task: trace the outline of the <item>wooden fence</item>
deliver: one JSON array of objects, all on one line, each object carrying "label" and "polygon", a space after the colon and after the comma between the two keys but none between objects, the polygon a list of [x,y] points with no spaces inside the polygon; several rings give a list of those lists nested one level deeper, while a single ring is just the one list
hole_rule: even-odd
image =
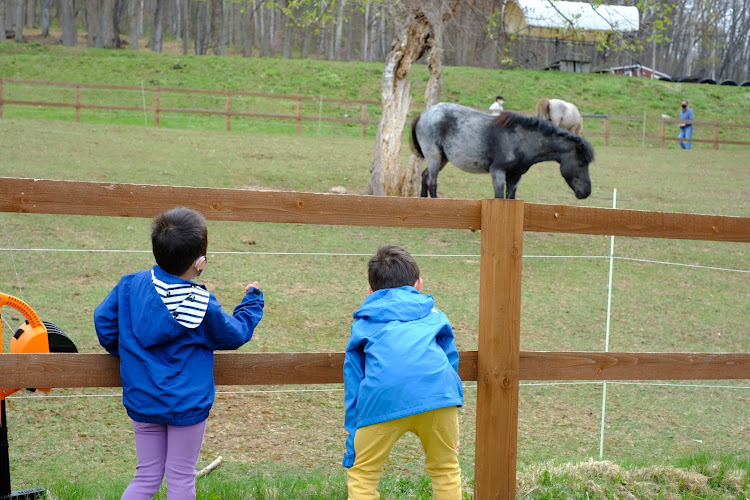
[{"label": "wooden fence", "polygon": [[[297,135],[302,133],[303,123],[317,123],[326,122],[359,125],[361,137],[367,137],[367,126],[377,126],[379,121],[368,113],[368,106],[381,107],[380,101],[370,100],[354,100],[222,90],[185,89],[149,86],[131,86],[40,81],[0,78],[0,118],[2,118],[4,106],[50,107],[75,109],[75,122],[81,122],[81,110],[143,112],[153,114],[155,128],[161,126],[161,117],[164,113],[198,115],[225,116],[226,131],[232,131],[232,118],[250,118],[271,119],[296,123]],[[602,138],[605,146],[610,146],[613,141],[641,142],[656,143],[662,149],[669,142],[677,142],[678,119],[653,119],[597,114],[583,114],[586,123],[585,134],[587,138],[597,137]],[[700,138],[697,134],[689,142],[710,144],[714,149],[719,149],[719,144],[750,146],[750,125],[694,121],[695,128],[703,134],[708,130],[712,131],[710,138]],[[224,105],[212,109],[183,107],[164,105],[162,100],[170,95],[188,95],[196,99],[202,96],[214,96]],[[124,105],[111,103],[116,99],[110,94],[106,94],[102,99],[109,104],[96,103],[93,97],[84,98],[84,90],[88,95],[97,90],[125,91],[130,94],[131,101],[140,104]],[[8,98],[7,94],[29,95],[21,90],[24,86],[45,89],[57,89],[58,93],[52,92],[52,100]],[[253,98],[268,101],[268,112],[237,109],[237,98]],[[311,114],[313,104],[321,107],[325,104],[345,107],[349,112],[335,111],[327,114],[352,114],[351,110],[357,109],[358,117],[326,116],[320,109],[316,115]],[[294,113],[284,113],[277,110],[285,108],[284,102],[294,103]],[[63,101],[59,91],[71,88],[76,92]],[[413,103],[414,113],[423,108],[423,103]],[[632,128],[641,128],[641,133],[637,135],[633,133]],[[522,111],[518,114],[531,115],[536,114]],[[723,133],[732,138],[719,138]],[[307,115],[303,110],[303,104],[307,105]],[[150,96],[147,103],[145,99],[146,92]]]},{"label": "wooden fence", "polygon": [[[226,131],[232,131],[232,117],[259,118],[292,121],[296,123],[297,133],[301,135],[303,122],[330,122],[359,125],[362,137],[366,136],[368,125],[377,125],[379,121],[368,119],[367,105],[381,106],[379,101],[337,99],[333,98],[246,92],[240,91],[189,89],[171,88],[148,86],[138,87],[134,86],[37,81],[0,78],[0,118],[3,118],[3,105],[13,105],[39,107],[74,108],[76,122],[81,122],[81,110],[96,110],[146,112],[153,114],[155,127],[160,127],[162,114],[167,113],[222,116],[226,117]],[[8,99],[4,97],[8,85],[20,85],[55,88],[67,88],[75,90],[75,98],[64,102],[54,101],[42,101],[23,99]],[[137,97],[149,92],[149,104],[134,105],[97,104],[84,102],[83,90],[119,90],[131,92]],[[185,94],[195,96],[218,96],[223,102],[223,109],[204,109],[163,106],[162,97],[170,94]],[[259,98],[275,102],[274,108],[282,107],[281,101],[294,102],[295,114],[271,112],[245,111],[233,109],[233,100],[239,97]],[[359,118],[303,115],[303,106],[305,102],[318,104],[335,103],[359,108]]]},{"label": "wooden fence", "polygon": [[[164,209],[179,205],[195,208],[213,220],[309,224],[481,230],[480,281],[478,351],[461,351],[459,372],[463,381],[477,380],[475,499],[514,499],[516,487],[519,382],[523,380],[673,380],[750,379],[750,353],[520,352],[523,231],[742,242],[750,243],[750,218],[533,204],[515,200],[463,200],[377,197],[64,181],[0,178],[0,212],[151,218]],[[344,353],[235,353],[216,354],[215,378],[218,385],[341,384]],[[5,354],[0,354],[0,387],[119,387],[118,359],[107,354]]]}]

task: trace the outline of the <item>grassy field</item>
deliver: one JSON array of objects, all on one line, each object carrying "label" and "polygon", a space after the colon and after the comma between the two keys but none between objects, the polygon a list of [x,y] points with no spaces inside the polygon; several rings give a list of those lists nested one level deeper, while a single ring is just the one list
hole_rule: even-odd
[{"label": "grassy field", "polygon": [[[181,89],[207,89],[345,99],[380,100],[382,69],[381,63],[344,63],[313,60],[289,60],[260,58],[186,56],[179,54],[69,48],[39,43],[21,44],[6,42],[0,44],[0,77],[47,81],[165,87]],[[552,71],[513,70],[503,71],[461,67],[444,67],[442,100],[487,109],[499,92],[505,95],[505,109],[532,114],[540,97],[555,97],[574,102],[584,114],[635,118],[631,121],[613,120],[610,125],[613,146],[640,146],[642,133],[654,138],[661,134],[659,122],[644,124],[640,120],[678,119],[680,100],[688,98],[699,122],[747,124],[750,110],[750,88],[665,82],[603,74],[576,74]],[[132,106],[136,108],[153,106],[155,97],[153,92],[83,89],[81,96],[83,104]],[[75,90],[8,84],[4,93],[5,99],[75,103]],[[161,113],[161,127],[219,131],[226,127],[225,117]],[[154,126],[154,113],[82,110],[82,121],[94,124],[114,123]],[[224,110],[224,96],[163,93],[161,107]],[[235,97],[232,101],[233,111],[296,114],[295,100],[271,100],[252,97]],[[304,101],[302,111],[304,116],[358,119],[361,106]],[[231,125],[235,131],[294,133],[297,125],[291,121],[234,118]],[[26,106],[5,106],[5,118],[26,117],[73,120],[76,114],[72,108],[37,108]],[[305,134],[359,136],[360,125],[306,122],[303,127]],[[421,103],[428,75],[425,65],[416,65],[410,76],[412,99]],[[719,127],[718,139],[750,142],[750,129]],[[584,127],[596,146],[602,143],[604,120],[587,118]],[[712,125],[695,129],[695,140],[712,140],[714,132]],[[367,118],[379,120],[379,105],[368,105]],[[677,137],[678,127],[672,122],[666,126],[665,134],[672,138]],[[370,124],[367,134],[374,136],[378,127]],[[679,148],[676,142],[667,142],[667,148]],[[658,148],[658,142],[650,141],[649,147]]]},{"label": "grassy field", "polygon": [[[524,384],[521,390],[519,444],[519,496],[525,498],[746,498],[750,493],[750,393],[746,381],[707,383],[609,384],[603,462],[598,461],[602,395],[601,384]],[[366,294],[365,261],[380,243],[397,243],[418,256],[426,287],[453,322],[460,350],[477,349],[479,233],[452,231],[210,222],[210,264],[202,279],[228,310],[239,300],[245,283],[258,279],[267,296],[266,316],[244,352],[342,351],[348,337],[351,314]],[[319,192],[342,185],[351,193],[365,193],[375,139],[332,135],[231,132],[104,125],[6,116],[0,123],[0,176]],[[222,455],[223,465],[198,483],[201,498],[345,499],[345,476],[340,464],[344,440],[341,386],[306,387],[222,387],[210,420],[199,467]],[[747,311],[750,298],[746,244],[616,238],[610,351],[749,352]],[[151,266],[147,219],[0,214],[0,290],[26,300],[45,320],[56,322],[84,352],[100,352],[90,319],[94,308],[122,274]],[[119,498],[135,467],[132,434],[117,390],[92,389],[12,396],[7,403],[13,488],[47,486],[55,499]],[[750,217],[750,174],[747,150],[690,151],[597,147],[597,159],[591,168],[593,195],[577,201],[552,163],[534,166],[521,182],[517,196],[529,202],[611,207],[615,188],[618,208],[729,215]],[[606,325],[609,237],[525,234],[521,349],[525,350],[603,350]],[[177,57],[75,50],[66,54],[68,64],[57,62],[59,49],[0,44],[0,76],[128,83]],[[230,72],[241,64],[278,65],[279,80],[293,74],[300,80],[273,88],[279,93],[323,92],[321,87],[305,86],[304,65],[335,73],[362,98],[373,98],[380,80],[374,66],[357,65],[361,81],[342,78],[346,66],[319,62],[197,58],[188,60],[195,79],[183,82],[187,87],[207,86],[207,68]],[[407,438],[398,443],[384,477],[383,498],[429,498],[416,439]],[[492,196],[490,177],[466,174],[449,165],[440,176],[440,193],[443,197],[477,199]],[[466,383],[466,406],[461,410],[461,459],[467,493],[473,489],[475,384]],[[507,74],[448,67],[445,78],[465,71],[474,78],[450,80],[445,93],[459,97],[496,91],[477,87]],[[6,340],[21,320],[21,315],[5,307],[2,319]],[[644,98],[602,87],[611,104]],[[537,73],[540,86],[561,85],[558,73]],[[111,60],[130,61],[118,75],[111,75]],[[243,69],[246,81],[265,73]],[[69,74],[66,68],[79,59],[86,62]],[[662,98],[657,91],[647,100],[652,107]],[[601,78],[608,85],[621,83],[613,78]],[[518,96],[531,91],[518,85]]]}]

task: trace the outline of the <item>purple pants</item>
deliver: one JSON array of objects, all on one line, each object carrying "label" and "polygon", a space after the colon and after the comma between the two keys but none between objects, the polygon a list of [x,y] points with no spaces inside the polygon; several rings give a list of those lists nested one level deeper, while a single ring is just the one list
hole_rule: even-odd
[{"label": "purple pants", "polygon": [[172,500],[196,499],[196,489],[195,484],[197,463],[206,425],[205,421],[189,426],[172,426],[144,423],[133,421],[137,458],[136,475],[122,495],[122,500],[150,500],[160,489],[165,473],[167,477],[167,499]]}]

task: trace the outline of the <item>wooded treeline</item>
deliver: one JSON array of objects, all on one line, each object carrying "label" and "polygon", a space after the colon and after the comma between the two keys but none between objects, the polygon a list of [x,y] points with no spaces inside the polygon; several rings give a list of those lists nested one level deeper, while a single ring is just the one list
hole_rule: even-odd
[{"label": "wooded treeline", "polygon": [[[393,17],[394,3],[374,0],[0,0],[0,30],[20,42],[26,41],[23,29],[40,28],[46,37],[51,31],[60,43],[70,46],[84,44],[91,47],[137,49],[145,47],[154,51],[164,51],[166,41],[174,45],[168,49],[191,54],[237,54],[248,57],[266,56],[292,58],[315,58],[345,61],[384,61],[390,50],[397,24]],[[604,2],[639,7],[641,28],[634,34],[613,34],[612,41],[604,44],[559,40],[527,40],[505,31],[502,17],[505,0],[461,0],[445,24],[443,64],[495,68],[523,67],[540,69],[559,59],[574,57],[590,60],[594,70],[628,64],[642,64],[677,78],[690,77],[741,82],[750,79],[750,0],[697,0],[675,3],[662,0],[625,0]]]}]

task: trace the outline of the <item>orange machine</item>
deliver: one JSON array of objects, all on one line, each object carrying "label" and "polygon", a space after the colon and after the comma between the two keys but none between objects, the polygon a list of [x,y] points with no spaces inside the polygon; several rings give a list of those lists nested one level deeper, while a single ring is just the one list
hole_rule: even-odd
[{"label": "orange machine", "polygon": [[[2,306],[6,305],[17,310],[26,318],[26,322],[20,326],[11,339],[9,349],[11,353],[45,353],[64,352],[73,353],[77,352],[76,346],[58,326],[49,322],[43,322],[31,307],[23,301],[15,297],[0,293],[0,314]],[[0,500],[35,500],[39,498],[46,498],[46,488],[35,488],[11,492],[10,473],[8,435],[5,408],[5,398],[9,395],[20,390],[20,388],[0,388]],[[0,353],[2,353],[2,321],[0,321]],[[3,382],[0,378],[0,387]],[[39,389],[46,391],[50,389]]]}]

